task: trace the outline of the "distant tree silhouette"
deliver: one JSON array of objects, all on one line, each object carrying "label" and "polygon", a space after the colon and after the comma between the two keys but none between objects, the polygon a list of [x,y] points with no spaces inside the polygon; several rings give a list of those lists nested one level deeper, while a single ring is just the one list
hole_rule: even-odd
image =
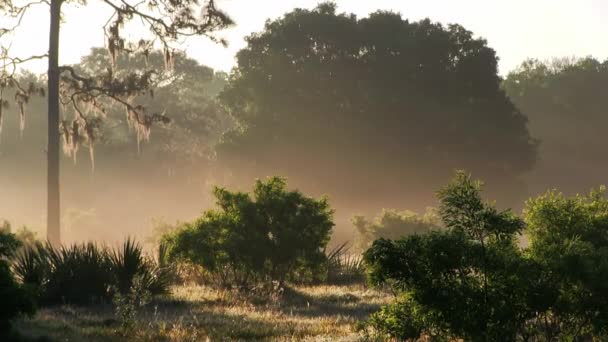
[{"label": "distant tree silhouette", "polygon": [[605,129],[608,125],[606,88],[608,90],[608,60],[603,62],[589,57],[581,59],[557,59],[547,62],[528,60],[508,75],[504,82],[504,88],[517,106],[529,116],[531,133],[540,139],[540,161],[528,180],[535,192],[543,192],[548,188],[557,187],[571,194],[582,188],[588,188],[605,182],[608,169],[608,159],[604,157],[606,144]]},{"label": "distant tree silhouette", "polygon": [[[100,74],[91,75],[81,74],[71,66],[60,66],[58,62],[61,13],[62,4],[87,3],[70,0],[33,0],[24,2],[9,0],[0,3],[0,11],[5,18],[6,27],[0,28],[0,37],[4,38],[0,55],[0,89],[12,87],[17,89],[15,101],[24,117],[24,105],[33,93],[42,93],[41,89],[20,84],[16,75],[19,66],[32,59],[48,58],[47,92],[48,98],[47,193],[47,238],[54,244],[60,244],[60,210],[59,163],[60,135],[63,135],[64,150],[71,155],[82,142],[92,148],[96,130],[105,113],[104,99],[121,104],[126,110],[129,123],[136,129],[138,139],[146,139],[149,134],[150,126],[155,122],[167,122],[166,116],[151,111],[132,101],[134,97],[147,91],[155,84],[156,71],[148,70],[142,73],[132,72],[119,77],[112,66]],[[168,70],[172,67],[174,45],[182,38],[195,35],[212,37],[212,33],[231,24],[231,20],[224,13],[217,9],[213,0],[205,1],[199,16],[195,12],[199,6],[197,0],[147,0],[136,2],[124,0],[102,0],[113,12],[104,27],[108,51],[114,63],[120,53],[148,55],[155,45],[160,45],[163,50],[165,66]],[[23,58],[11,56],[9,49],[11,35],[20,24],[30,8],[39,5],[48,5],[50,9],[49,45],[48,54]],[[125,37],[123,30],[125,24],[134,20],[140,21],[150,31],[152,40],[141,39],[137,42],[129,42]],[[60,102],[75,113],[73,120],[60,120]],[[9,103],[0,97],[3,105]]]},{"label": "distant tree silhouette", "polygon": [[526,118],[511,102],[500,87],[495,51],[488,47],[485,40],[473,38],[473,34],[458,25],[443,26],[427,20],[409,22],[396,13],[377,12],[360,19],[351,14],[337,14],[335,4],[325,3],[312,10],[297,9],[267,24],[263,31],[248,36],[246,47],[237,54],[238,64],[225,91],[219,97],[240,124],[239,128],[226,134],[217,150],[219,160],[231,164],[235,172],[252,173],[261,176],[273,173],[285,174],[295,183],[307,178],[309,186],[337,197],[370,203],[375,199],[389,201],[422,191],[432,198],[431,190],[444,182],[455,168],[466,168],[500,183],[513,184],[518,176],[532,167],[536,157],[535,143],[526,128]]}]

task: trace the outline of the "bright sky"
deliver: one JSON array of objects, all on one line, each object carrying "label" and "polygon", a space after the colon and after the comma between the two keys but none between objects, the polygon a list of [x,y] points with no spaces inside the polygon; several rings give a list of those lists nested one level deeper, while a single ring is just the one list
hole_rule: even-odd
[{"label": "bright sky", "polygon": [[[525,59],[530,57],[548,59],[553,57],[574,56],[582,57],[591,55],[602,60],[608,58],[608,0],[602,0],[378,0],[337,0],[338,11],[353,13],[363,17],[378,9],[399,11],[406,19],[417,20],[427,18],[444,23],[459,23],[479,36],[486,38],[500,58],[500,70],[503,75],[517,66]],[[218,6],[223,8],[238,24],[220,35],[229,40],[229,47],[225,48],[200,38],[189,39],[185,45],[188,54],[202,63],[217,69],[228,71],[235,65],[234,54],[245,45],[243,38],[250,33],[262,29],[267,18],[276,18],[295,7],[314,8],[320,0],[217,0]],[[104,42],[102,27],[111,12],[97,0],[89,0],[86,7],[65,7],[61,39],[61,63],[75,63],[94,46],[102,46]],[[30,13],[13,42],[12,54],[22,57],[45,52],[48,36],[48,9],[43,6]],[[44,72],[44,64],[30,66],[36,71]]]}]

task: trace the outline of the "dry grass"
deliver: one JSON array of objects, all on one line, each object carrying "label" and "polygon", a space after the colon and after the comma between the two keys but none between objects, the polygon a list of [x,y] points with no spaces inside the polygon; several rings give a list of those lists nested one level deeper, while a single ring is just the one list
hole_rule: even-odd
[{"label": "dry grass", "polygon": [[181,286],[173,288],[172,295],[155,300],[140,313],[134,328],[124,332],[115,320],[110,305],[80,308],[65,306],[42,309],[31,319],[23,319],[18,322],[18,328],[26,337],[35,338],[45,336],[54,341],[249,341],[256,340],[289,341],[357,341],[361,337],[354,330],[354,324],[391,300],[388,295],[359,286],[331,286],[299,287],[286,291],[281,300],[247,299],[199,286]]}]

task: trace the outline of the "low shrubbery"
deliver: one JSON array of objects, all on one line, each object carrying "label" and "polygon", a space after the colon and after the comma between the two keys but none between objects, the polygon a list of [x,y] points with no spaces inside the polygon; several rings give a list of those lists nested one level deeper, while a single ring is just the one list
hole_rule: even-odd
[{"label": "low shrubbery", "polygon": [[17,253],[14,262],[14,272],[23,283],[31,286],[36,289],[40,301],[47,304],[62,303],[83,304],[109,301],[115,293],[128,293],[131,289],[134,279],[139,278],[146,290],[153,294],[159,294],[167,291],[171,278],[170,270],[165,267],[161,267],[152,259],[144,255],[141,247],[130,238],[118,249],[113,249],[91,243],[83,244],[75,244],[58,248],[54,248],[48,244],[37,243],[27,246]]},{"label": "low shrubbery", "polygon": [[34,295],[30,289],[18,283],[11,272],[8,260],[20,245],[19,240],[5,227],[0,228],[0,340],[10,339],[13,333],[10,322],[20,314],[34,314],[35,308]]},{"label": "low shrubbery", "polygon": [[329,241],[333,225],[332,212],[326,199],[316,199],[307,197],[297,191],[287,191],[285,179],[275,177],[264,181],[257,181],[252,193],[232,192],[219,187],[214,190],[218,208],[206,211],[201,218],[193,222],[184,224],[178,231],[166,235],[162,241],[168,246],[168,253],[171,260],[184,260],[201,266],[214,284],[223,288],[250,289],[257,286],[277,282],[281,284],[286,281],[307,282],[325,278],[326,257],[323,251]]},{"label": "low shrubbery", "polygon": [[[608,338],[608,262],[608,201],[602,191],[572,198],[553,192],[528,201],[523,220],[508,211],[501,211],[481,200],[479,184],[463,173],[459,173],[454,181],[439,193],[441,217],[446,229],[408,237],[395,241],[378,239],[364,255],[372,284],[391,287],[399,296],[396,301],[370,317],[368,326],[373,332],[402,340],[415,340],[424,336],[437,340],[494,341],[507,341],[604,340]],[[529,239],[529,247],[520,247],[517,242],[521,233]]]},{"label": "low shrubbery", "polygon": [[385,209],[378,216],[373,219],[368,219],[363,216],[355,216],[352,221],[355,228],[356,235],[355,246],[358,251],[362,252],[368,249],[374,241],[381,238],[388,239],[398,239],[409,235],[416,234],[426,233],[430,231],[439,229],[441,225],[440,219],[435,209],[429,207],[424,215],[420,215],[411,211],[399,211],[391,209]]}]

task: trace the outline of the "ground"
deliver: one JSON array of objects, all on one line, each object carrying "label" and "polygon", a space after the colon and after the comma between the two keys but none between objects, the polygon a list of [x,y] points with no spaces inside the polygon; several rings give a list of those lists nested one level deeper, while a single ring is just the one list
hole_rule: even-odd
[{"label": "ground", "polygon": [[155,299],[141,311],[133,328],[124,330],[114,318],[111,304],[86,307],[63,306],[40,309],[35,317],[18,320],[17,326],[22,335],[34,340],[53,341],[251,341],[259,340],[282,341],[358,341],[363,338],[354,329],[357,322],[377,310],[391,299],[389,295],[357,285],[349,286],[331,286],[295,287],[285,292],[280,300],[252,300],[199,286],[181,286],[172,288],[170,296]]}]

